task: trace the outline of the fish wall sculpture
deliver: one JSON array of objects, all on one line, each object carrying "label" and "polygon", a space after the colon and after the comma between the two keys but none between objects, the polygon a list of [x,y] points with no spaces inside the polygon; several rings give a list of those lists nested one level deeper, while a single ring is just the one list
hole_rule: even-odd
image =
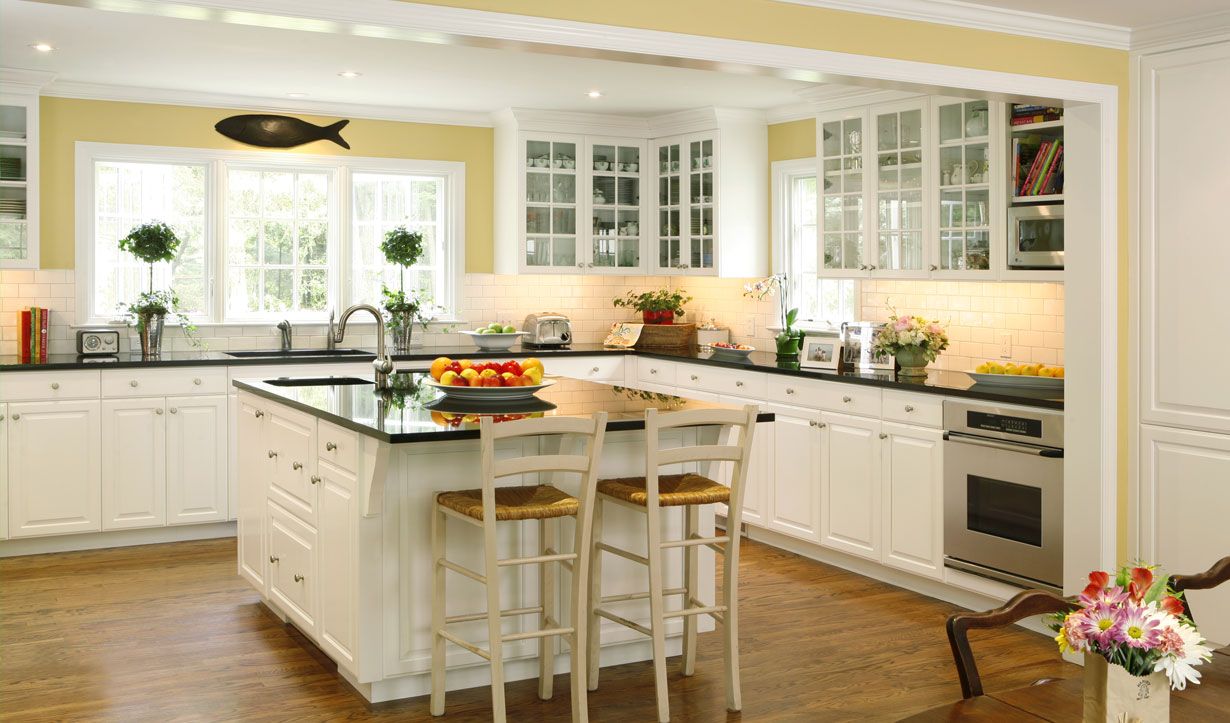
[{"label": "fish wall sculpture", "polygon": [[351,146],[340,136],[340,132],[350,121],[342,120],[326,126],[318,126],[294,117],[265,114],[247,114],[228,117],[215,124],[215,130],[229,138],[253,146],[272,148],[289,148],[320,140],[329,140],[349,150]]}]

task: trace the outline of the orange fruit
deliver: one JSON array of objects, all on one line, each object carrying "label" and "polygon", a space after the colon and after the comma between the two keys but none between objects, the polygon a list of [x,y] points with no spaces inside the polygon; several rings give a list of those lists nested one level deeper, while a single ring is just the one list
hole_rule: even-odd
[{"label": "orange fruit", "polygon": [[443,413],[436,411],[431,411],[431,417],[432,421],[438,425],[443,426],[447,426],[448,422]]},{"label": "orange fruit", "polygon": [[440,380],[445,368],[453,361],[447,357],[437,357],[432,363],[430,367],[430,374],[435,381],[440,381]]},{"label": "orange fruit", "polygon": [[458,363],[462,370],[470,368],[473,364],[472,360],[466,359],[461,359]]},{"label": "orange fruit", "polygon": [[523,374],[532,368],[536,368],[545,372],[543,364],[539,359],[531,357],[526,359],[520,363]]}]

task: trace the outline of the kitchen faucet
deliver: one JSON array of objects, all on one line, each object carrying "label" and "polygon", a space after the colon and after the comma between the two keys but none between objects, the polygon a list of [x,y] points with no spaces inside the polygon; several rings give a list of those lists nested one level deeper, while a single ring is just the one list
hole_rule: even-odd
[{"label": "kitchen faucet", "polygon": [[393,361],[386,353],[384,326],[384,320],[379,310],[368,304],[356,304],[343,311],[337,324],[336,332],[330,337],[336,345],[343,342],[347,322],[350,316],[357,311],[365,310],[371,313],[377,322],[376,332],[377,340],[377,354],[374,362],[376,388],[380,390],[388,389],[388,376],[394,369]]},{"label": "kitchen faucet", "polygon": [[334,310],[331,306],[328,311],[329,313],[327,331],[327,340],[326,349],[333,350],[336,348],[336,343],[334,339],[335,330],[335,314]]},{"label": "kitchen faucet", "polygon": [[292,350],[292,326],[289,320],[284,319],[275,326],[281,332],[282,340],[282,352],[288,352]]}]

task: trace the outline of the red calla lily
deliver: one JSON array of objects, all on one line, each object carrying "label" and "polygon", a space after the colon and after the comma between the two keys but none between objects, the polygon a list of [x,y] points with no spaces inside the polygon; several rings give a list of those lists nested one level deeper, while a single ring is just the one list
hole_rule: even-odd
[{"label": "red calla lily", "polygon": [[1085,588],[1082,594],[1088,596],[1093,597],[1105,589],[1109,582],[1109,574],[1102,571],[1093,571],[1088,576],[1090,581],[1089,585]]},{"label": "red calla lily", "polygon": [[1148,568],[1140,567],[1136,567],[1131,569],[1131,583],[1129,587],[1129,595],[1131,600],[1136,603],[1140,603],[1143,597],[1147,592],[1152,584],[1153,580],[1153,574]]},{"label": "red calla lily", "polygon": [[1177,598],[1172,596],[1163,596],[1158,602],[1159,608],[1164,611],[1177,616],[1182,614],[1185,608],[1183,602]]}]

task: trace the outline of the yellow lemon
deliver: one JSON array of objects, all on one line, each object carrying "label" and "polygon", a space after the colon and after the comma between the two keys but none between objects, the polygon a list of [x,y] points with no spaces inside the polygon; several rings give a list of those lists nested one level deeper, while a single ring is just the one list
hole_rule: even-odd
[{"label": "yellow lemon", "polygon": [[542,383],[543,375],[543,371],[541,367],[533,367],[524,370],[524,374],[532,379],[535,385],[538,385]]},{"label": "yellow lemon", "polygon": [[989,373],[989,365],[985,362],[978,365],[975,369],[975,373],[984,374]]},{"label": "yellow lemon", "polygon": [[1005,368],[1005,375],[1021,375],[1020,369],[1015,366],[1010,365]]},{"label": "yellow lemon", "polygon": [[1023,366],[1020,370],[1020,374],[1024,376],[1037,376],[1038,372],[1037,368],[1033,366]]},{"label": "yellow lemon", "polygon": [[1049,378],[1054,376],[1052,368],[1043,366],[1043,368],[1038,371],[1038,376],[1041,377]]},{"label": "yellow lemon", "polygon": [[1053,367],[1052,370],[1052,376],[1056,378],[1064,378],[1064,367]]},{"label": "yellow lemon", "polygon": [[988,372],[992,374],[1005,374],[1005,368],[997,362],[990,362],[988,365]]}]

